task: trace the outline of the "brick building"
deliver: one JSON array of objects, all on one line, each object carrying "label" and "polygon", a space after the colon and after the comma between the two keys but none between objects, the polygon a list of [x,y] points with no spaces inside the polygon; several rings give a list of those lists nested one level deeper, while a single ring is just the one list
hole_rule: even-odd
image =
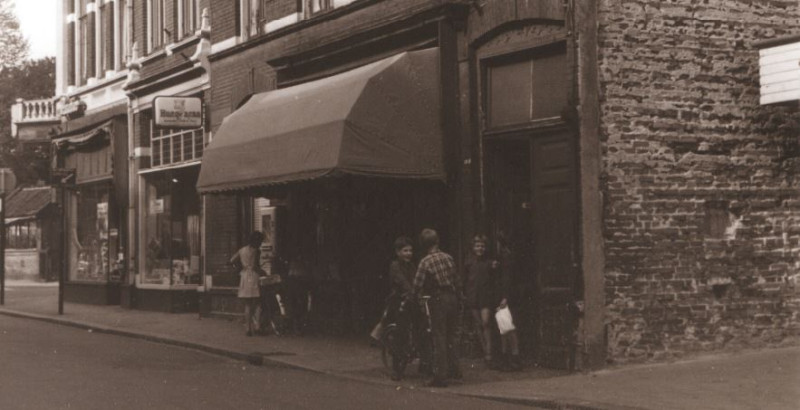
[{"label": "brick building", "polygon": [[[526,354],[541,365],[571,368],[597,368],[607,362],[656,360],[732,346],[760,346],[794,340],[799,332],[796,283],[800,271],[798,111],[795,105],[759,105],[758,41],[799,34],[796,1],[608,1],[324,0],[138,1],[64,1],[65,41],[59,56],[59,97],[88,102],[87,115],[102,108],[100,97],[125,92],[127,134],[124,154],[126,209],[119,229],[130,274],[123,282],[122,301],[141,308],[198,309],[208,314],[234,314],[236,275],[226,262],[252,229],[270,230],[272,238],[263,252],[270,258],[303,258],[314,282],[319,325],[363,331],[378,314],[392,238],[432,225],[444,233],[444,248],[463,260],[474,232],[505,240],[515,275],[516,317]],[[165,128],[155,124],[156,97],[199,98],[203,113],[200,128]],[[396,163],[375,144],[381,140],[412,143],[399,150],[415,160],[436,153],[427,174],[413,160]],[[91,122],[84,118],[70,141],[79,143],[117,111]],[[327,155],[337,162],[311,169],[312,157],[294,157],[297,151]],[[343,143],[328,150],[319,135],[363,143],[364,152]],[[389,92],[374,84],[396,74],[402,90]],[[115,14],[96,13],[91,27],[78,10],[104,10],[114,4]],[[80,40],[91,31],[120,41]],[[384,173],[359,167],[381,158]],[[190,152],[171,148],[185,140]],[[346,125],[330,135],[331,123]],[[326,132],[306,131],[309,123]],[[340,104],[353,108],[340,116]]]}]

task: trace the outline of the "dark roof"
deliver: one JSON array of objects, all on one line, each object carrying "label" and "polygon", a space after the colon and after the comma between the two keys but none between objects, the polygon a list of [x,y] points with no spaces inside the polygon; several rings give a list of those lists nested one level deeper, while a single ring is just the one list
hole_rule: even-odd
[{"label": "dark roof", "polygon": [[52,202],[53,196],[51,187],[45,186],[46,187],[24,188],[12,193],[6,200],[5,218],[15,218],[36,216],[39,212]]}]

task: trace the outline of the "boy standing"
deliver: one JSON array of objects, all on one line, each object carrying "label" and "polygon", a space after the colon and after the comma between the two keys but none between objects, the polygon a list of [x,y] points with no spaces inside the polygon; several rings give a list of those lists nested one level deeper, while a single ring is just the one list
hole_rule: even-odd
[{"label": "boy standing", "polygon": [[420,236],[421,248],[428,253],[420,262],[413,282],[414,294],[419,295],[423,289],[430,290],[431,296],[431,321],[434,356],[433,379],[425,385],[431,387],[447,387],[446,378],[460,379],[461,375],[455,350],[458,313],[458,300],[461,293],[461,284],[457,274],[454,259],[448,254],[439,250],[439,237],[434,229],[424,229]]}]

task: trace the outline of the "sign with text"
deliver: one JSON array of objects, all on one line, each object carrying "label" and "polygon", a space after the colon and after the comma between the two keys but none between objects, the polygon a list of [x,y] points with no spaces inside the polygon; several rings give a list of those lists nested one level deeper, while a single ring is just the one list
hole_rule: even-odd
[{"label": "sign with text", "polygon": [[154,99],[154,113],[155,125],[160,127],[175,128],[200,128],[202,125],[202,100],[198,97],[169,97],[159,96]]}]

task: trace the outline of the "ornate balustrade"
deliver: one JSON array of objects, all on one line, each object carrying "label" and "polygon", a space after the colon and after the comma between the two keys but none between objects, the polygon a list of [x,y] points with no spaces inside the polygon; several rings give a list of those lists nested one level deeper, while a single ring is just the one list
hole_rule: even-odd
[{"label": "ornate balustrade", "polygon": [[60,103],[59,99],[55,98],[49,98],[45,99],[27,100],[18,99],[16,103],[12,106],[12,123],[18,123],[42,122],[53,121],[60,121],[59,107]]}]

